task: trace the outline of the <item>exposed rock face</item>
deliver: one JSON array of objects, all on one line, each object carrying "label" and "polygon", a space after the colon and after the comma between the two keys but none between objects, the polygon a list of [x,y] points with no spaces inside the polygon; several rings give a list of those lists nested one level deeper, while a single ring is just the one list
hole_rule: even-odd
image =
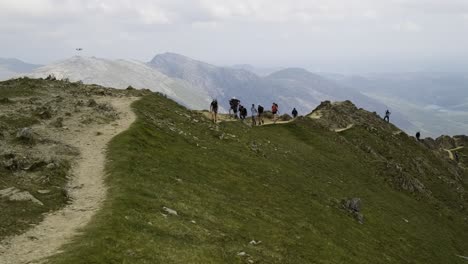
[{"label": "exposed rock face", "polygon": [[374,129],[378,128],[383,129],[390,129],[396,131],[400,130],[394,126],[383,121],[381,117],[376,114],[357,107],[350,100],[340,102],[336,102],[324,101],[307,117],[317,120],[317,122],[333,131],[339,130],[350,126],[351,125],[359,125],[368,127],[370,129]]},{"label": "exposed rock face", "polygon": [[359,223],[363,224],[364,222],[364,217],[362,213],[361,214],[362,203],[360,198],[354,198],[350,199],[343,199],[341,202],[341,204],[342,208],[352,215]]}]

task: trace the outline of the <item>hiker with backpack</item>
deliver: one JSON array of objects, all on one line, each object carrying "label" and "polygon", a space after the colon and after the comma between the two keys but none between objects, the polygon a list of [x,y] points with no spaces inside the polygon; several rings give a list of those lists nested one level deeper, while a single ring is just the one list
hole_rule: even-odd
[{"label": "hiker with backpack", "polygon": [[388,124],[390,122],[390,118],[391,112],[387,109],[385,114],[384,121],[386,121]]},{"label": "hiker with backpack", "polygon": [[298,115],[298,112],[295,107],[292,112],[293,119],[294,117],[295,119]]},{"label": "hiker with backpack", "polygon": [[235,97],[234,97],[229,101],[230,107],[229,113],[231,116],[231,109],[233,112],[235,120],[236,119],[238,118],[237,114],[239,105],[240,104],[240,100],[239,100]]},{"label": "hiker with backpack", "polygon": [[279,110],[278,104],[274,103],[272,105],[271,111],[272,110],[273,117],[273,121],[275,124],[278,118]]},{"label": "hiker with backpack", "polygon": [[215,99],[211,102],[210,109],[210,110],[212,117],[214,123],[217,123],[218,106],[218,102],[217,99]]},{"label": "hiker with backpack", "polygon": [[242,111],[241,109],[240,114],[242,118],[242,120],[245,120],[247,118],[248,112],[247,108],[243,106],[242,107]]},{"label": "hiker with backpack", "polygon": [[239,116],[241,120],[245,120],[247,115],[247,110],[244,106],[240,105],[239,106]]},{"label": "hiker with backpack", "polygon": [[252,126],[255,126],[256,124],[256,117],[258,112],[255,106],[255,104],[252,104],[251,110]]},{"label": "hiker with backpack", "polygon": [[259,104],[258,107],[258,125],[262,125],[264,124],[263,115],[264,111],[264,107]]}]

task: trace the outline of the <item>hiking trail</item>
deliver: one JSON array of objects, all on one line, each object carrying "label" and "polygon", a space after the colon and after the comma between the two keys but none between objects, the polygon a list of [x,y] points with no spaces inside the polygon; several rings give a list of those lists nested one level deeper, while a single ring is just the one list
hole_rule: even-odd
[{"label": "hiking trail", "polygon": [[447,153],[448,151],[449,157],[451,160],[455,160],[455,157],[453,153],[454,152],[465,148],[462,146],[460,147],[458,147],[454,149],[444,149]]},{"label": "hiking trail", "polygon": [[133,97],[107,97],[96,100],[110,103],[119,114],[119,120],[106,124],[91,124],[83,128],[71,126],[68,131],[56,136],[65,142],[79,149],[80,155],[74,163],[71,170],[73,176],[68,183],[68,194],[71,200],[69,204],[60,210],[47,214],[42,222],[21,235],[10,237],[0,243],[0,263],[16,264],[31,263],[44,263],[45,259],[57,253],[63,245],[71,240],[75,235],[79,234],[79,230],[86,226],[94,215],[101,207],[106,195],[105,177],[104,172],[105,166],[107,145],[113,137],[129,128],[132,123],[136,120],[136,116],[131,109],[130,104],[139,98]]}]

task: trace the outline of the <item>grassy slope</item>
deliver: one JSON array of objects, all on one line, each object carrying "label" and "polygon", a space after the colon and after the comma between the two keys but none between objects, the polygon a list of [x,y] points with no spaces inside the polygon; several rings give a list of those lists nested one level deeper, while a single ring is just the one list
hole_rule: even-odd
[{"label": "grassy slope", "polygon": [[[109,195],[103,209],[77,240],[65,247],[65,252],[54,257],[52,263],[246,263],[249,259],[259,263],[465,263],[454,254],[468,254],[468,226],[463,214],[449,207],[453,199],[448,195],[445,199],[442,186],[435,198],[428,198],[397,191],[379,175],[381,169],[367,154],[349,143],[366,131],[351,130],[342,136],[323,129],[310,120],[300,120],[286,125],[249,128],[236,122],[221,123],[218,131],[198,114],[191,113],[172,102],[159,96],[149,96],[134,104],[139,119],[130,130],[116,137],[110,145],[108,171]],[[338,201],[346,197],[359,197],[363,199],[365,223],[361,225],[339,208]],[[404,142],[410,150],[422,155],[428,155],[415,143]],[[177,210],[180,216],[164,216],[163,206]],[[371,135],[367,140],[377,146],[380,139]],[[251,240],[263,241],[260,245],[248,245]],[[244,250],[250,257],[236,256]]]}]

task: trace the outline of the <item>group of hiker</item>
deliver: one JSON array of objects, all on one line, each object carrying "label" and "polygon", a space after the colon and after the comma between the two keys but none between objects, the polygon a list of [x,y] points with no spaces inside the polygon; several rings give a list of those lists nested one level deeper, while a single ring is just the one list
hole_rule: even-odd
[{"label": "group of hiker", "polygon": [[[237,119],[244,120],[247,118],[248,112],[246,107],[242,105],[240,100],[234,97],[229,100],[229,114],[232,118]],[[253,103],[250,109],[252,121],[253,126],[259,125],[263,125],[264,121],[263,116],[264,118],[265,108],[261,105],[256,106]],[[210,107],[210,111],[212,115],[213,122],[218,122],[218,115],[217,117],[219,107],[217,99],[214,99],[211,103]],[[273,103],[271,107],[271,112],[273,115],[273,122],[276,123],[279,118],[279,107],[277,103]],[[293,119],[298,116],[298,112],[295,107],[292,112]]]}]

